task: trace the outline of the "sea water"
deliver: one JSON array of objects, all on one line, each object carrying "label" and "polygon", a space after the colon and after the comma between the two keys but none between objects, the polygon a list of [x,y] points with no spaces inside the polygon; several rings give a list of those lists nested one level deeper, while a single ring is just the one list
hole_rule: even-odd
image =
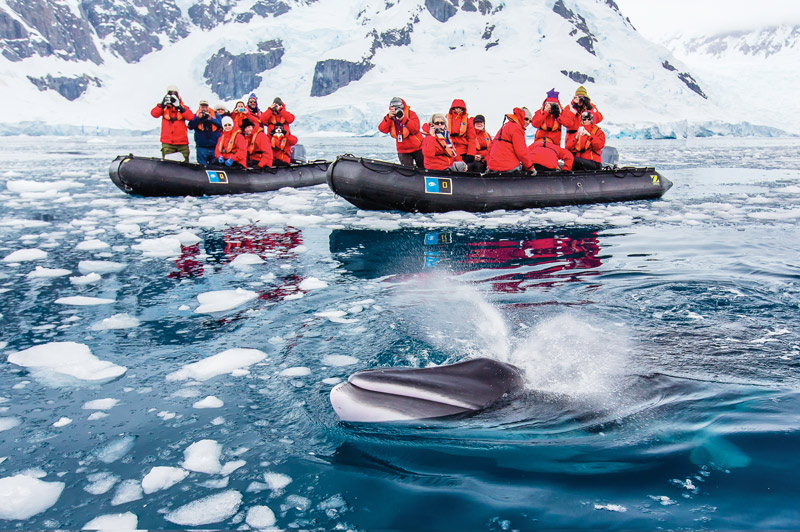
[{"label": "sea water", "polygon": [[[413,214],[359,211],[323,186],[248,195],[205,198],[142,198],[125,195],[111,183],[106,169],[116,154],[158,155],[156,138],[5,138],[0,168],[0,529],[140,528],[432,530],[639,529],[780,529],[800,527],[798,467],[800,443],[800,164],[798,139],[705,139],[615,142],[624,165],[654,165],[676,184],[661,200],[488,213]],[[449,420],[381,425],[346,424],[338,421],[327,399],[330,389],[356,371],[381,366],[428,367],[480,355],[517,364],[527,376],[524,394],[479,414]],[[387,138],[302,139],[311,158],[331,159],[342,153],[394,160],[393,145]]]}]

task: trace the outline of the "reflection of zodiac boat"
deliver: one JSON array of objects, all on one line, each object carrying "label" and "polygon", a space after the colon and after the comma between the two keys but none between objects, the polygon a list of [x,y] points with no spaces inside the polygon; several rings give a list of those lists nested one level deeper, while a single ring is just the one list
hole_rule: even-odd
[{"label": "reflection of zodiac boat", "polygon": [[552,282],[574,281],[583,276],[597,274],[583,270],[597,269],[602,263],[598,255],[600,250],[596,231],[589,229],[558,229],[553,231],[529,232],[489,231],[426,232],[418,230],[404,230],[388,232],[375,230],[337,230],[332,232],[330,239],[331,251],[348,271],[359,277],[372,278],[389,275],[419,273],[430,268],[444,267],[456,274],[477,270],[496,269],[514,270],[506,274],[488,279],[497,291],[519,291],[524,280],[543,279]]},{"label": "reflection of zodiac boat", "polygon": [[204,240],[203,246],[205,253],[201,253],[200,244],[181,246],[181,255],[176,261],[177,270],[170,273],[169,278],[198,277],[203,275],[205,265],[203,258],[209,263],[226,264],[242,254],[253,254],[265,259],[286,257],[290,251],[303,243],[302,233],[298,228],[286,227],[279,231],[265,227],[251,226],[242,227],[227,227],[221,234],[217,233],[207,234]]}]

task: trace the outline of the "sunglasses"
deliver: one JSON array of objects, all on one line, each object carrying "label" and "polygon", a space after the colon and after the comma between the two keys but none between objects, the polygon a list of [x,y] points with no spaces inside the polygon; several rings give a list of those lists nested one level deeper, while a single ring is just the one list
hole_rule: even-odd
[{"label": "sunglasses", "polygon": [[586,121],[593,121],[593,117],[589,116],[586,116],[581,118],[583,119],[581,120]]},{"label": "sunglasses", "polygon": [[446,122],[440,121],[436,121],[438,122],[433,122],[434,125],[446,125]]}]

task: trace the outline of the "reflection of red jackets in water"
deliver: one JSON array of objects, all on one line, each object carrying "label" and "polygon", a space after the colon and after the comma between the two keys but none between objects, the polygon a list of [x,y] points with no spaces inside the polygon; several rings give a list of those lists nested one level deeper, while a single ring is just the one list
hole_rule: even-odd
[{"label": "reflection of red jackets in water", "polygon": [[226,243],[225,253],[231,260],[241,254],[257,254],[263,258],[276,253],[285,253],[303,243],[302,234],[300,230],[289,227],[283,232],[278,232],[261,227],[251,226],[249,227],[232,227],[225,231],[224,239]]},{"label": "reflection of red jackets in water", "polygon": [[550,138],[546,137],[542,137],[535,140],[529,147],[530,151],[535,163],[550,169],[558,169],[558,159],[565,161],[562,170],[567,171],[571,170],[573,165],[574,157],[571,152],[552,142]]}]

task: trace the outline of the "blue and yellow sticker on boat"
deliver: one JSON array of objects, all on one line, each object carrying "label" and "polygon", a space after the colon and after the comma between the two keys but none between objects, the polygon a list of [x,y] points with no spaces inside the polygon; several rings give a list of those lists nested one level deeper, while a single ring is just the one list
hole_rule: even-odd
[{"label": "blue and yellow sticker on boat", "polygon": [[210,183],[228,184],[228,180],[226,172],[222,171],[218,171],[206,170],[209,182]]},{"label": "blue and yellow sticker on boat", "polygon": [[652,184],[657,186],[660,182],[659,175],[657,174],[651,174],[650,177],[652,181]]},{"label": "blue and yellow sticker on boat", "polygon": [[447,194],[452,195],[452,178],[430,177],[425,177],[425,192],[433,194]]}]

